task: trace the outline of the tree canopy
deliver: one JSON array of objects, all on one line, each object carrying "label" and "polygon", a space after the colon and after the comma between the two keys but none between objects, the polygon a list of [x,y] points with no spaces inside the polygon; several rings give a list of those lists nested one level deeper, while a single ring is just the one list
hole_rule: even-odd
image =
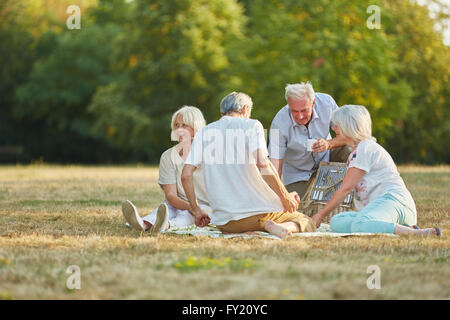
[{"label": "tree canopy", "polygon": [[[63,1],[41,0],[4,0],[0,5],[1,78],[0,83],[0,146],[20,146],[23,152],[18,160],[31,161],[43,157],[46,161],[63,162],[117,162],[140,161],[156,163],[162,151],[170,146],[170,121],[172,113],[185,104],[200,107],[208,122],[219,119],[219,103],[222,97],[233,90],[247,92],[254,101],[253,117],[260,120],[267,129],[280,108],[285,105],[284,88],[287,83],[310,81],[316,91],[331,94],[339,105],[358,104],[366,106],[372,115],[374,135],[398,162],[450,163],[449,79],[450,71],[450,54],[436,25],[445,26],[449,18],[444,9],[432,17],[428,8],[413,1],[315,0],[133,0]],[[65,23],[68,16],[66,9],[70,3],[81,6],[81,29],[68,30]],[[368,28],[369,4],[380,7],[380,29]]]}]

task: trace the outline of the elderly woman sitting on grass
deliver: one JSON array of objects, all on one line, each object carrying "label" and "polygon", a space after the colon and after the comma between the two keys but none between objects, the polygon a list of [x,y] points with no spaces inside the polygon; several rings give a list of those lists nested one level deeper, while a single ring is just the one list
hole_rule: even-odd
[{"label": "elderly woman sitting on grass", "polygon": [[335,111],[332,116],[333,129],[337,135],[342,135],[345,139],[347,145],[353,148],[353,152],[349,156],[347,163],[348,169],[341,186],[323,209],[312,217],[318,227],[322,219],[333,210],[356,188],[355,204],[357,211],[345,212],[333,216],[330,221],[330,227],[334,232],[343,233],[354,233],[358,232],[367,233],[412,234],[427,236],[432,235],[442,235],[439,227],[420,229],[415,226],[417,222],[417,214],[414,201],[398,172],[396,166],[388,152],[372,138],[371,118],[367,109],[363,106],[347,105]]},{"label": "elderly woman sitting on grass", "polygon": [[[193,216],[189,211],[189,203],[185,194],[181,181],[181,175],[184,163],[189,153],[190,149],[195,133],[206,125],[206,123],[202,113],[198,108],[190,106],[184,106],[173,114],[171,125],[172,130],[171,135],[171,140],[180,142],[173,147],[165,151],[161,156],[159,170],[159,178],[158,182],[165,194],[165,199],[159,207],[145,217],[141,218],[138,213],[136,208],[130,200],[125,200],[122,205],[122,212],[125,219],[130,226],[141,231],[151,230],[152,234],[156,234],[169,228],[178,227],[185,227],[194,224],[195,220]],[[212,213],[207,199],[202,172],[201,170],[197,170],[194,175],[194,181],[197,199],[200,207],[208,214]]]}]

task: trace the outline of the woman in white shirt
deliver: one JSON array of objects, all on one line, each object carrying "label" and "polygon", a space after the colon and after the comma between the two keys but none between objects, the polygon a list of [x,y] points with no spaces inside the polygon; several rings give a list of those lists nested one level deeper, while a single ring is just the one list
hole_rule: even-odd
[{"label": "woman in white shirt", "polygon": [[[168,229],[169,228],[190,226],[194,224],[195,220],[189,211],[189,203],[185,194],[181,181],[181,175],[184,163],[189,153],[190,149],[195,133],[206,125],[205,120],[201,112],[198,108],[190,106],[184,106],[173,114],[171,125],[172,130],[171,135],[171,140],[180,142],[173,147],[165,151],[161,156],[159,170],[159,178],[158,182],[165,194],[165,198],[162,204],[145,217],[141,218],[135,206],[128,199],[122,203],[122,212],[125,219],[130,226],[138,230],[143,231],[151,230],[154,234]],[[194,174],[194,182],[197,198],[200,206],[206,213],[210,214],[211,210],[206,195],[203,176],[201,170],[197,170]]]},{"label": "woman in white shirt", "polygon": [[345,212],[333,216],[330,221],[331,228],[334,232],[345,233],[385,233],[396,234],[441,235],[441,231],[438,227],[423,229],[414,228],[417,222],[417,214],[414,201],[398,172],[396,165],[387,151],[372,137],[371,118],[367,109],[363,106],[347,105],[335,111],[332,116],[333,129],[337,135],[342,135],[346,140],[346,144],[354,149],[349,156],[347,163],[348,169],[341,186],[323,209],[312,217],[318,227],[322,219],[338,206],[352,191],[356,188],[355,204],[357,211]]}]

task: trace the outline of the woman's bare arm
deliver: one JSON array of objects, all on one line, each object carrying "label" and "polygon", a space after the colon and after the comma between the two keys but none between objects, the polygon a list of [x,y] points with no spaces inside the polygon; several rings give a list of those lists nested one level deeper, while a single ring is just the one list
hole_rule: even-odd
[{"label": "woman's bare arm", "polygon": [[177,188],[176,184],[166,184],[161,186],[164,192],[166,200],[170,203],[169,204],[178,209],[183,210],[188,210],[189,208],[189,203],[186,201],[180,198],[177,193]]},{"label": "woman's bare arm", "polygon": [[360,169],[353,167],[349,169],[344,177],[341,187],[337,190],[333,196],[321,211],[320,211],[311,218],[315,221],[317,227],[319,226],[321,221],[345,199],[352,191],[363,177],[366,172]]}]

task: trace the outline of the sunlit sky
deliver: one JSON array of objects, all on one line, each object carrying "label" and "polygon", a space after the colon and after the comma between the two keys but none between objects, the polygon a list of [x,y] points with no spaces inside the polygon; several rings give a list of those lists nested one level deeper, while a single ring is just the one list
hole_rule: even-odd
[{"label": "sunlit sky", "polygon": [[[450,29],[448,25],[447,28],[443,31],[444,37],[444,43],[448,46],[450,46]],[[450,11],[450,0],[440,0],[441,3],[446,5],[447,6],[449,11]],[[422,5],[426,3],[428,1],[424,0],[417,0],[418,3]],[[431,13],[431,17],[433,14],[433,10],[436,10],[436,7],[432,6],[430,6]],[[450,24],[450,22],[449,20],[447,24]]]}]

